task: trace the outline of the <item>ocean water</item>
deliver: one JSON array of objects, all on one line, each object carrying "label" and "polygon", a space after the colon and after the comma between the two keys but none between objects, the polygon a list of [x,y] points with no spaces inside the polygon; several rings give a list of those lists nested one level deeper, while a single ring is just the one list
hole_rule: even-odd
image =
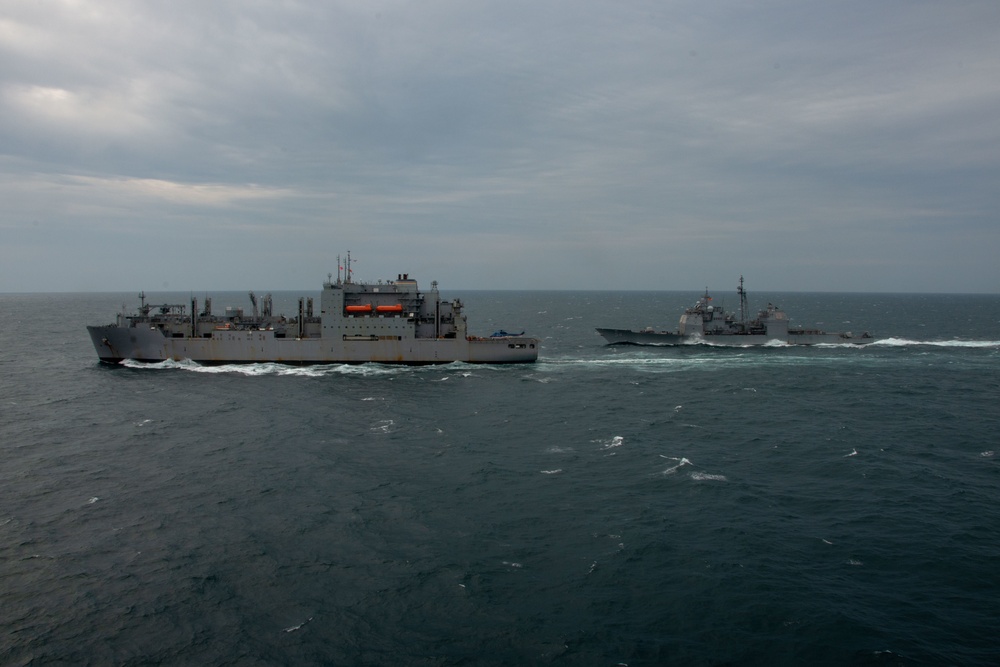
[{"label": "ocean water", "polygon": [[[872,332],[880,341],[867,346],[734,348],[605,346],[594,326],[670,327],[698,294],[676,292],[445,292],[464,299],[472,333],[525,330],[544,339],[539,363],[525,366],[199,366],[188,363],[99,365],[84,325],[109,322],[131,294],[0,294],[0,665],[995,665],[1000,661],[1000,295],[750,294],[751,307],[775,301],[799,324]],[[293,312],[298,294],[275,294],[275,311]],[[245,304],[244,294],[213,295],[216,307]],[[151,296],[184,304],[190,294]]]}]

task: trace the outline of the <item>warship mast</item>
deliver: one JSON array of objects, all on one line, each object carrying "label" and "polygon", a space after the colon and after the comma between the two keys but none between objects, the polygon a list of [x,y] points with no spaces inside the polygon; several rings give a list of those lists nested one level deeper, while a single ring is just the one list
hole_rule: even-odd
[{"label": "warship mast", "polygon": [[744,288],[744,279],[741,274],[738,290],[740,301],[740,322],[742,327],[746,330],[746,320],[748,309],[746,292]]}]

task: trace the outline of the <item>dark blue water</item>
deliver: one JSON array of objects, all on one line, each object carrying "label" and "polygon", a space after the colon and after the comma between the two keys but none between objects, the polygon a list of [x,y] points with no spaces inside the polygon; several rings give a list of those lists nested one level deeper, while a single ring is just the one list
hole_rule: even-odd
[{"label": "dark blue water", "polygon": [[[751,305],[774,300],[800,324],[872,332],[883,341],[866,347],[676,348],[606,347],[594,326],[671,327],[695,293],[445,293],[465,299],[472,333],[525,329],[545,339],[539,364],[507,367],[201,367],[181,363],[111,368],[99,365],[83,325],[108,322],[128,295],[0,295],[0,578],[0,663],[7,665],[483,665],[503,664],[633,665],[991,665],[1000,662],[1000,460],[1000,296],[751,294]],[[275,310],[293,312],[298,294],[275,295]],[[215,295],[216,306],[245,305],[243,294]],[[183,303],[190,295],[155,295]]]}]

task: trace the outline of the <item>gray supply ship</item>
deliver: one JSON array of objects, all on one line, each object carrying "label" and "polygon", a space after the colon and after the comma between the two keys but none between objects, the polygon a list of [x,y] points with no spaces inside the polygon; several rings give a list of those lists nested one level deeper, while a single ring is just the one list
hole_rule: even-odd
[{"label": "gray supply ship", "polygon": [[536,362],[540,339],[499,331],[488,337],[469,336],[460,300],[441,301],[436,280],[428,293],[420,292],[416,281],[401,273],[396,280],[373,284],[352,282],[349,268],[333,282],[332,274],[323,286],[318,317],[314,312],[313,298],[299,298],[297,317],[273,316],[271,294],[259,299],[251,292],[252,314],[246,315],[242,309],[228,309],[225,315],[213,315],[209,297],[200,313],[197,299],[191,299],[189,315],[186,304],[149,304],[142,293],[137,314],[120,313],[115,324],[87,327],[101,362],[116,363],[126,359],[147,362],[187,359],[207,364],[276,362],[295,365],[341,363],[442,364],[456,361],[494,364]]},{"label": "gray supply ship", "polygon": [[786,313],[770,303],[753,318],[748,319],[747,295],[741,275],[737,291],[740,303],[740,314],[729,313],[711,304],[712,299],[707,290],[694,306],[687,308],[681,316],[678,329],[674,331],[656,331],[650,328],[637,331],[621,329],[597,328],[597,332],[610,344],[656,345],[662,346],[703,343],[728,346],[764,345],[777,341],[782,343],[801,345],[828,344],[864,344],[873,342],[874,338],[867,332],[856,336],[850,332],[830,333],[817,329],[797,327],[790,327]]}]

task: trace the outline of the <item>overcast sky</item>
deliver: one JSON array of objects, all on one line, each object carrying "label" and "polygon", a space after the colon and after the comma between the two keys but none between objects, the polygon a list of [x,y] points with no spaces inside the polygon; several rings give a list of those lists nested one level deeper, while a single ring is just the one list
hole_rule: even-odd
[{"label": "overcast sky", "polygon": [[858,0],[524,1],[136,0],[2,0],[0,21],[0,291],[315,290],[350,249],[357,279],[375,281],[404,272],[443,289],[733,289],[742,273],[750,290],[1000,292],[1000,2]]}]

